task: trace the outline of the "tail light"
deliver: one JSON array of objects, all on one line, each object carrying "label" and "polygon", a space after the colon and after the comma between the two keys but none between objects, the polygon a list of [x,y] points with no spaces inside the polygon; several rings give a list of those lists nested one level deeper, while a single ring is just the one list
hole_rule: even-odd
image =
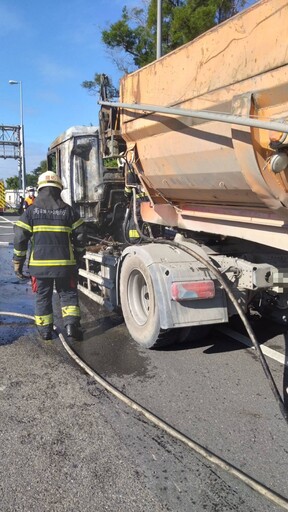
[{"label": "tail light", "polygon": [[182,282],[176,282],[172,283],[171,290],[171,294],[172,300],[177,301],[197,300],[206,299],[210,299],[215,297],[215,288],[214,281],[210,280],[206,280],[204,281]]}]

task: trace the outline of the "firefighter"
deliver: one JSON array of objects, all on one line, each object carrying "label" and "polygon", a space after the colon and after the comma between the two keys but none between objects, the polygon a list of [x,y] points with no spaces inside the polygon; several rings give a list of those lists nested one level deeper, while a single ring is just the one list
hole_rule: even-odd
[{"label": "firefighter", "polygon": [[74,340],[81,340],[83,336],[80,325],[80,312],[77,289],[77,264],[85,251],[86,236],[84,226],[84,222],[73,208],[64,202],[61,197],[62,183],[58,175],[51,171],[47,171],[40,175],[38,181],[38,195],[33,204],[22,215],[15,225],[13,262],[16,275],[22,276],[23,265],[25,261],[29,240],[31,239],[31,249],[28,264],[32,282],[32,290],[36,293],[35,316],[35,323],[41,337],[46,340],[51,339],[53,328],[53,316],[52,299],[54,283],[59,296],[63,320],[68,337]]},{"label": "firefighter", "polygon": [[35,191],[33,187],[28,187],[27,189],[28,193],[28,197],[27,195],[26,197],[23,204],[23,209],[26,210],[27,210],[29,206],[30,206],[34,203],[35,199]]}]

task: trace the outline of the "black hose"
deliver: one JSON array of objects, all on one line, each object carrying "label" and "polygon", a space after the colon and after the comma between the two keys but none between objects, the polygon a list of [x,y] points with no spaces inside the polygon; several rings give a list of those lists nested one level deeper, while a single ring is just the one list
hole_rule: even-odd
[{"label": "black hose", "polygon": [[117,208],[123,204],[122,202],[119,202],[114,205],[112,216],[112,219],[108,225],[107,223],[107,227],[110,227],[114,222],[116,214]]},{"label": "black hose", "polygon": [[127,237],[127,227],[129,220],[129,218],[131,214],[131,202],[130,204],[126,209],[124,220],[122,225],[122,229],[124,241],[128,244],[130,244],[130,243]]},{"label": "black hose", "polygon": [[[136,240],[132,242],[129,236],[129,223],[131,216],[131,214],[132,208],[134,212],[134,195],[132,199],[130,202],[129,206],[127,207],[124,219],[122,226],[123,235],[125,242],[129,245],[137,245],[142,242],[142,237],[140,237]],[[135,226],[135,227],[138,226],[138,221]]]},{"label": "black hose", "polygon": [[187,247],[184,245],[174,241],[170,241],[163,239],[156,239],[148,237],[143,233],[141,232],[137,218],[136,205],[136,193],[133,188],[133,205],[134,221],[141,237],[147,241],[160,243],[168,245],[172,245],[182,250],[199,261],[211,271],[224,289],[239,315],[255,349],[273,394],[277,402],[283,417],[288,425],[288,412],[285,406],[284,400],[282,399],[264,355],[254,333],[254,332],[246,316],[233,293],[230,285],[225,280],[220,272],[207,260],[192,249]]}]

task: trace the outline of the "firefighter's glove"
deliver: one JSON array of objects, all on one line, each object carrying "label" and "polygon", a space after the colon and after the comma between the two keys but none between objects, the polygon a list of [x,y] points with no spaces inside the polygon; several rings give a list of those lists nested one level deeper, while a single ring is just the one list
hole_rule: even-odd
[{"label": "firefighter's glove", "polygon": [[15,271],[16,276],[22,279],[23,279],[23,268],[24,262],[20,261],[13,261],[14,269],[14,273]]}]

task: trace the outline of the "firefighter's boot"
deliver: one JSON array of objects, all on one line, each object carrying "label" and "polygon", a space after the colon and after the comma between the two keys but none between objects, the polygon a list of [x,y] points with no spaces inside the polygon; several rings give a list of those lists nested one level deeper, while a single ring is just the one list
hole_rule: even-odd
[{"label": "firefighter's boot", "polygon": [[66,328],[67,336],[70,340],[75,341],[82,341],[83,339],[83,333],[81,329],[81,327],[79,323],[75,324],[69,324],[64,328]]},{"label": "firefighter's boot", "polygon": [[37,326],[37,330],[39,334],[43,340],[51,340],[52,338],[53,326],[52,326],[48,325],[50,326],[41,327]]}]

